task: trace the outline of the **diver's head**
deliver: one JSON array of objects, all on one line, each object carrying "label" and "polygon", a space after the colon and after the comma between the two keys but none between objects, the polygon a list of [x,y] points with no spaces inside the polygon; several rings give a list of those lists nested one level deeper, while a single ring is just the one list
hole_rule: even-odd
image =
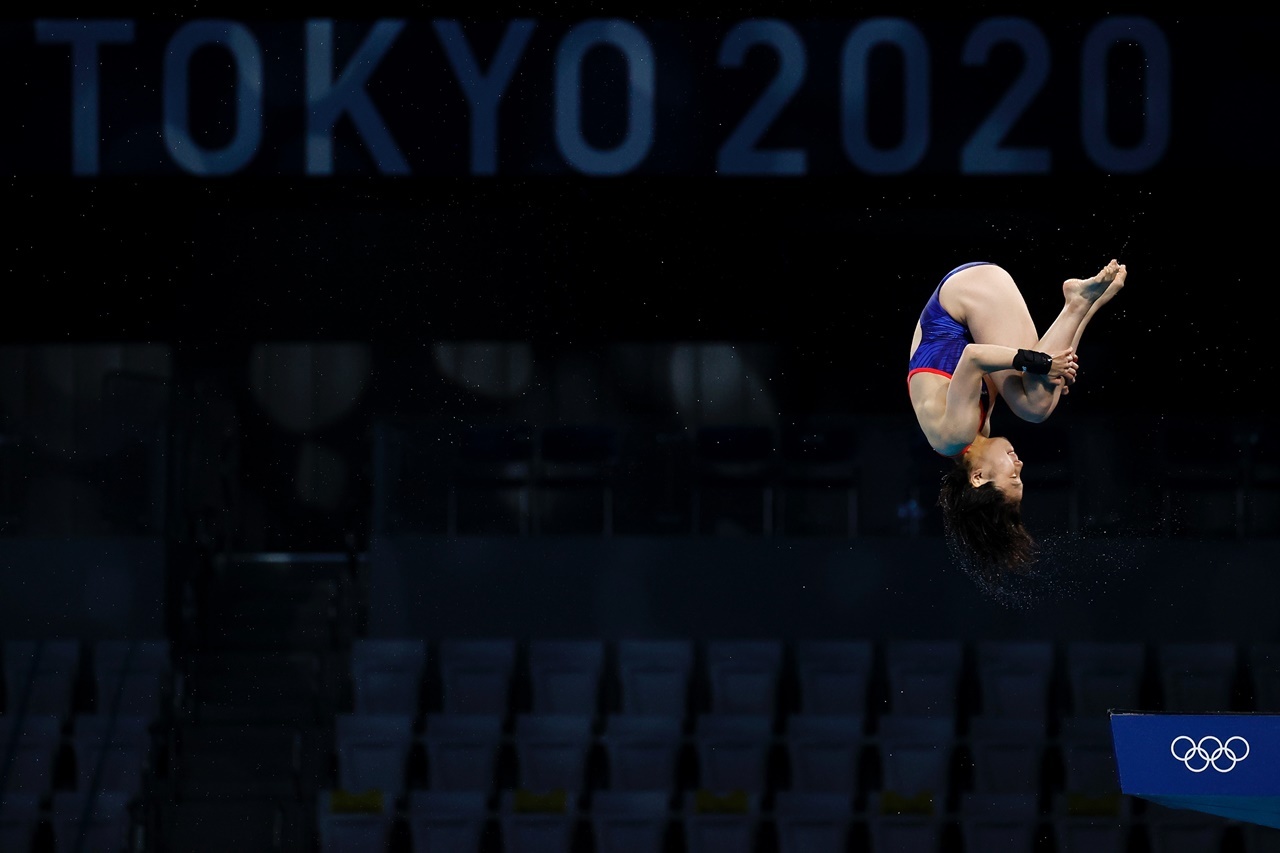
[{"label": "diver's head", "polygon": [[1028,570],[1035,557],[1035,542],[1023,524],[1021,514],[1023,487],[1020,474],[1022,465],[1008,440],[1000,437],[978,436],[970,447],[956,459],[956,464],[943,478],[938,499],[946,532],[979,572],[990,579],[1006,571],[1020,572]]},{"label": "diver's head", "polygon": [[1010,501],[1020,505],[1023,493],[1023,484],[1020,476],[1023,465],[1009,440],[1003,437],[987,437],[979,435],[962,455],[967,467],[968,481],[972,487],[979,488],[990,483]]}]

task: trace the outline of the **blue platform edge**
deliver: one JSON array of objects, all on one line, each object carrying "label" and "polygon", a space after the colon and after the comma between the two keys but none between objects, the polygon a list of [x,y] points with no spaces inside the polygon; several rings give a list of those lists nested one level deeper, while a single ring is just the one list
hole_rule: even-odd
[{"label": "blue platform edge", "polygon": [[1280,714],[1237,713],[1233,712],[1189,714],[1111,711],[1110,719],[1121,792],[1173,808],[1188,809],[1280,829]]}]

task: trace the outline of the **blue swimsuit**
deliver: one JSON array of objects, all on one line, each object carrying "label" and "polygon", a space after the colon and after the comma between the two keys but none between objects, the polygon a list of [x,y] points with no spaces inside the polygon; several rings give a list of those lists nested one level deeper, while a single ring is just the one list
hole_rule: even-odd
[{"label": "blue swimsuit", "polygon": [[[918,347],[909,362],[908,383],[913,375],[919,372],[930,372],[951,377],[966,345],[973,342],[968,328],[957,321],[942,308],[939,299],[941,286],[956,272],[990,262],[970,262],[957,267],[945,275],[926,304],[919,318],[922,333]],[[980,391],[980,413],[979,432],[985,424],[989,409],[989,392],[985,380]]]}]

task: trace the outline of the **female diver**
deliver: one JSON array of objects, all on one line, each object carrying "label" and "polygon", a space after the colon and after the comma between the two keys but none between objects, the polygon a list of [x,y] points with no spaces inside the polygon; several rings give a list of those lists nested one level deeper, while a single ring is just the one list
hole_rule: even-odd
[{"label": "female diver", "polygon": [[991,435],[991,414],[996,398],[1002,398],[1016,415],[1034,424],[1046,420],[1076,379],[1079,339],[1092,316],[1122,289],[1128,270],[1113,259],[1090,279],[1068,279],[1063,283],[1064,307],[1044,335],[1039,335],[1023,298],[1011,275],[993,262],[965,263],[945,275],[926,304],[915,329],[909,357],[908,391],[920,428],[935,451],[956,461],[942,481],[938,500],[948,537],[987,582],[996,582],[1004,572],[1024,573],[1035,560],[1035,541],[1023,525],[1020,508],[1023,494],[1022,463],[1007,438]]}]

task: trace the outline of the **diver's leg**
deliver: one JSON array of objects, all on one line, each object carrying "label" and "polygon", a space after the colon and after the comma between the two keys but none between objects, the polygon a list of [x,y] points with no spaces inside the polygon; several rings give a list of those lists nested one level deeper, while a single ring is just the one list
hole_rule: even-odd
[{"label": "diver's leg", "polygon": [[[1078,346],[1083,331],[1098,308],[1111,300],[1123,285],[1126,270],[1114,260],[1091,279],[1070,279],[1063,283],[1064,306],[1044,335],[1038,335],[1020,291],[1008,272],[995,265],[973,267],[956,274],[943,286],[943,307],[968,327],[976,343],[991,343],[1054,353]],[[1023,419],[1035,422],[1044,420],[1054,409],[1065,385],[1059,381],[1010,370],[995,373],[992,377],[1010,408]]]}]

